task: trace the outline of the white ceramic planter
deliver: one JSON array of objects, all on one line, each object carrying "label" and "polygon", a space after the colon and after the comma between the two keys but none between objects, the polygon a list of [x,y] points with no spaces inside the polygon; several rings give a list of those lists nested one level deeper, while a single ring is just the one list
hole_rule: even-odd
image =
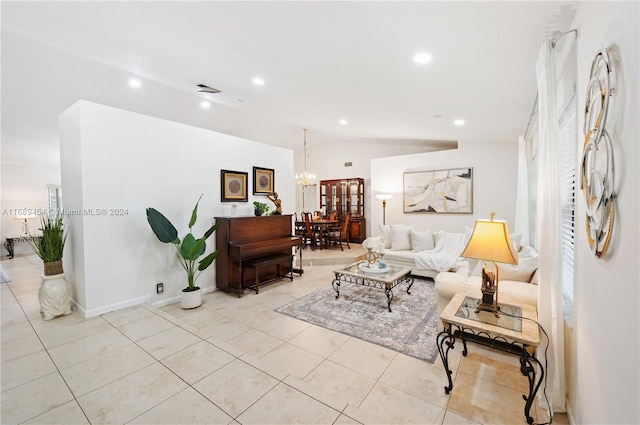
[{"label": "white ceramic planter", "polygon": [[190,309],[198,307],[202,304],[202,293],[200,287],[195,291],[191,291],[185,292],[184,289],[181,293],[181,307],[184,309]]},{"label": "white ceramic planter", "polygon": [[70,297],[70,286],[65,277],[65,273],[47,276],[41,275],[42,280],[38,295],[44,320],[50,320],[59,316],[71,314]]}]

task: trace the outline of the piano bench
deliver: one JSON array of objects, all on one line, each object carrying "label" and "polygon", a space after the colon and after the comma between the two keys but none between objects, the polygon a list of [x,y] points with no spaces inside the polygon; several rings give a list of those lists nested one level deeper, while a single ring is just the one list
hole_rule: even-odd
[{"label": "piano bench", "polygon": [[[252,269],[255,270],[255,285],[248,287],[255,290],[257,295],[259,291],[259,287],[270,282],[288,277],[293,282],[293,255],[278,253],[280,254],[271,254],[255,258],[242,263],[243,273],[244,275],[244,268]],[[259,272],[261,268],[276,265],[277,271],[277,276],[274,278],[259,282]],[[287,260],[289,264],[289,275],[283,275],[281,272],[281,264]]]}]

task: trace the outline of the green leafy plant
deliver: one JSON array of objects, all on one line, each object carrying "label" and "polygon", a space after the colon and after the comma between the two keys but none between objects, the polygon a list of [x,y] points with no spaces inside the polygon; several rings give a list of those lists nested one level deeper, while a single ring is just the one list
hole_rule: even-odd
[{"label": "green leafy plant", "polygon": [[174,225],[162,214],[154,208],[147,208],[146,213],[147,219],[154,233],[161,242],[166,243],[171,243],[177,249],[177,256],[182,266],[186,270],[188,281],[188,287],[182,290],[186,292],[193,291],[200,289],[194,285],[200,274],[211,265],[217,256],[218,250],[214,251],[199,261],[198,260],[204,253],[206,249],[206,239],[210,237],[219,226],[219,222],[215,224],[208,229],[201,238],[197,238],[192,234],[192,229],[197,220],[197,212],[199,203],[202,196],[201,194],[194,208],[188,225],[189,231],[181,241]]},{"label": "green leafy plant", "polygon": [[56,216],[42,215],[40,219],[41,223],[41,235],[33,235],[29,243],[38,257],[42,259],[44,263],[50,263],[62,260],[65,242],[68,234],[64,231],[62,217]]},{"label": "green leafy plant", "polygon": [[260,215],[267,213],[269,209],[269,206],[265,203],[255,201],[253,202],[254,208],[255,210],[260,212]]}]

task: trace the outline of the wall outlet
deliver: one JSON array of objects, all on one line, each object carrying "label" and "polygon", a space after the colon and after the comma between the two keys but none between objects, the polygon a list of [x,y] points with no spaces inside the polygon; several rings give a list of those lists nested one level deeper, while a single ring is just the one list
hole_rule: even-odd
[{"label": "wall outlet", "polygon": [[156,287],[156,291],[158,295],[159,294],[163,293],[164,289],[164,287],[163,283],[157,283]]}]

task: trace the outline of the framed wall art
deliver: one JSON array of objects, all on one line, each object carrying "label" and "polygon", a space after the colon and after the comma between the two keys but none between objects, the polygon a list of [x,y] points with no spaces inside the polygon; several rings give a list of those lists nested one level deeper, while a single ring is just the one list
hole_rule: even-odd
[{"label": "framed wall art", "polygon": [[253,195],[267,195],[270,193],[275,192],[274,187],[274,170],[272,169],[257,167],[253,166]]},{"label": "framed wall art", "polygon": [[221,202],[244,202],[248,201],[248,184],[247,186],[248,172],[221,170]]},{"label": "framed wall art", "polygon": [[469,214],[473,213],[473,190],[472,167],[466,168],[411,172],[403,173],[403,208],[405,213],[444,213],[448,214],[455,213]]}]

